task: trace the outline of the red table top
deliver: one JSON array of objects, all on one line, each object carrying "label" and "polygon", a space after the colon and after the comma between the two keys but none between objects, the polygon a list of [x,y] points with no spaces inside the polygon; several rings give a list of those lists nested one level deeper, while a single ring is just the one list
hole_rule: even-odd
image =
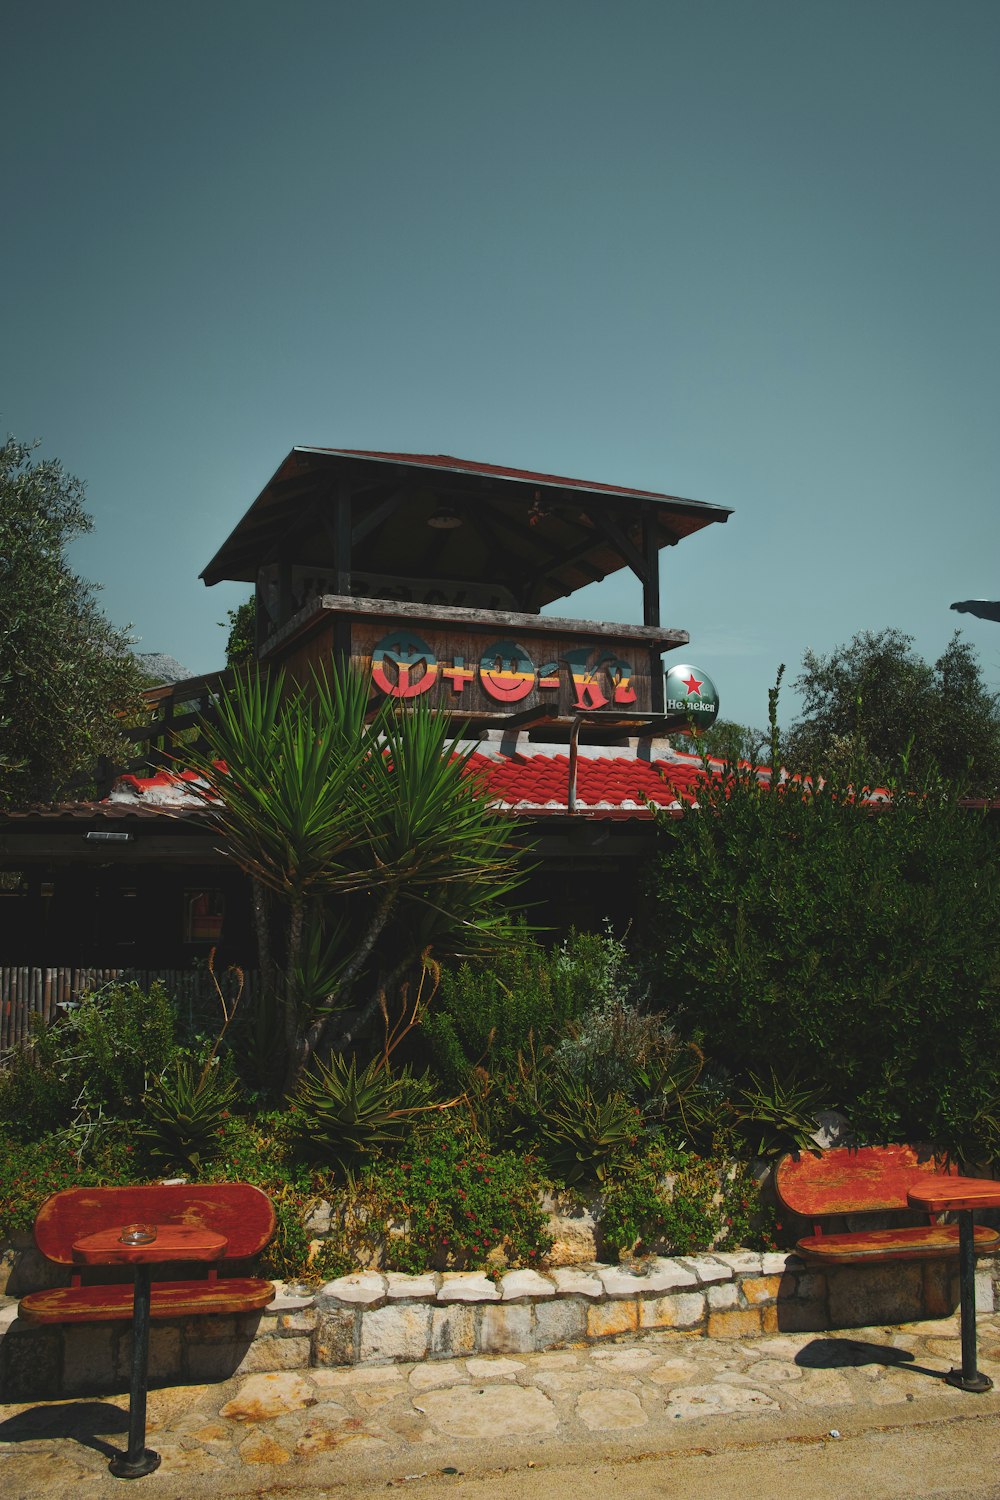
[{"label": "red table top", "polygon": [[928,1175],[924,1180],[911,1186],[908,1190],[908,1200],[912,1206],[934,1213],[982,1207],[1000,1207],[1000,1181],[954,1176],[942,1176]]},{"label": "red table top", "polygon": [[74,1243],[72,1249],[74,1260],[84,1264],[127,1264],[211,1261],[221,1257],[229,1242],[224,1236],[199,1225],[156,1225],[157,1237],[145,1244],[125,1244],[120,1240],[123,1225],[82,1236]]}]

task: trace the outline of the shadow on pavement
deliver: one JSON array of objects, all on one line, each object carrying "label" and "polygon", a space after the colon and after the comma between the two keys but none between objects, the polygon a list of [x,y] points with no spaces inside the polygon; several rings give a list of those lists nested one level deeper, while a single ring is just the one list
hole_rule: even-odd
[{"label": "shadow on pavement", "polygon": [[795,1356],[795,1364],[808,1368],[838,1368],[876,1364],[888,1367],[905,1367],[908,1371],[945,1382],[946,1372],[917,1364],[913,1353],[904,1349],[853,1339],[817,1339],[806,1345]]},{"label": "shadow on pavement", "polygon": [[28,1442],[49,1439],[71,1439],[109,1458],[114,1456],[119,1450],[103,1440],[102,1435],[127,1433],[129,1425],[129,1415],[115,1406],[95,1401],[76,1401],[58,1405],[33,1407],[0,1422],[0,1443]]}]

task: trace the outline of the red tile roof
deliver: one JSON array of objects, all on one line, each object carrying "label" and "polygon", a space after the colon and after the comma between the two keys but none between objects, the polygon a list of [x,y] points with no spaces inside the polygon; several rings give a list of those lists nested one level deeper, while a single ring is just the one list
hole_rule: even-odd
[{"label": "red tile roof", "polygon": [[[696,801],[696,787],[704,772],[698,760],[670,761],[640,759],[634,754],[581,754],[577,762],[576,808],[579,813],[594,816],[651,817],[648,804],[679,810],[682,804]],[[483,776],[492,800],[503,810],[530,816],[565,814],[568,810],[571,767],[567,753],[492,755],[476,754],[470,760],[470,771]]]},{"label": "red tile roof", "polygon": [[[697,806],[699,785],[705,775],[700,757],[676,752],[667,741],[646,738],[613,747],[581,745],[577,756],[575,814],[587,818],[651,819],[655,807],[681,814],[685,806]],[[468,763],[470,773],[482,778],[494,807],[510,816],[532,818],[567,816],[569,812],[571,765],[566,746],[532,744],[525,735],[492,730],[475,747]],[[194,786],[200,780],[194,771],[160,771],[152,776],[122,775],[104,802],[63,804],[57,808],[7,815],[18,819],[40,816],[57,819],[109,816],[186,816],[206,811],[206,800]],[[887,791],[867,792],[861,800],[870,803],[888,800]],[[721,775],[722,763],[711,761],[712,774]],[[768,768],[759,769],[762,781],[771,778]]]},{"label": "red tile roof", "polygon": [[[677,754],[664,742],[644,740],[613,748],[581,746],[577,761],[575,809],[580,816],[651,818],[650,805],[677,810],[697,800],[697,785],[704,773],[698,757]],[[488,733],[469,759],[469,772],[482,778],[492,802],[500,810],[516,816],[555,816],[568,814],[570,787],[570,758],[564,746],[534,746],[522,735],[510,746],[501,732]],[[177,811],[192,810],[205,806],[202,798],[191,784],[198,779],[193,772],[160,772],[148,777],[131,774],[120,777],[106,805],[138,804]]]}]

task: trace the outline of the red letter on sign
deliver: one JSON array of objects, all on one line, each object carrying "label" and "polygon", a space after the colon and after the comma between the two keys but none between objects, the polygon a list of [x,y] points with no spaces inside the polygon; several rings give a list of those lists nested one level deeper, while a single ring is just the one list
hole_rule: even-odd
[{"label": "red letter on sign", "polygon": [[426,643],[417,635],[407,630],[383,638],[374,648],[372,659],[372,677],[376,686],[389,696],[406,699],[415,697],[429,690],[437,680],[438,666],[435,656]]}]

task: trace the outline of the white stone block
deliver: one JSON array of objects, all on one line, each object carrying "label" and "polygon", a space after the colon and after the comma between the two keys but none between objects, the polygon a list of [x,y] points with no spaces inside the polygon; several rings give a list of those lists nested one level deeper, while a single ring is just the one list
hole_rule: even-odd
[{"label": "white stone block", "polygon": [[500,1292],[492,1280],[482,1273],[464,1272],[442,1273],[440,1286],[437,1293],[437,1302],[496,1302],[500,1300]]},{"label": "white stone block", "polygon": [[738,1288],[734,1282],[709,1286],[707,1292],[707,1301],[709,1309],[713,1311],[736,1308],[739,1304]]},{"label": "white stone block", "polygon": [[645,1299],[639,1302],[639,1326],[643,1329],[663,1329],[670,1328],[681,1329],[694,1328],[700,1324],[705,1314],[705,1293],[682,1292],[677,1294]]},{"label": "white stone block", "polygon": [[761,1274],[762,1257],[761,1253],[747,1250],[740,1250],[731,1252],[714,1251],[710,1257],[699,1257],[699,1258],[718,1262],[725,1266],[732,1272],[749,1275],[757,1275]]},{"label": "white stone block", "polygon": [[501,1306],[487,1306],[482,1309],[479,1331],[478,1348],[482,1354],[504,1354],[529,1352],[534,1349],[533,1326],[533,1308],[527,1304]]},{"label": "white stone block", "polygon": [[381,1274],[368,1272],[357,1272],[337,1279],[325,1284],[318,1295],[319,1300],[324,1303],[335,1302],[346,1303],[364,1306],[372,1306],[382,1301],[386,1294],[386,1280]]},{"label": "white stone block", "polygon": [[538,1350],[542,1350],[584,1338],[586,1330],[586,1304],[574,1298],[561,1297],[550,1302],[543,1302],[535,1307],[534,1347]]},{"label": "white stone block", "polygon": [[386,1295],[390,1301],[403,1300],[418,1300],[435,1297],[438,1289],[439,1278],[433,1271],[417,1275],[408,1275],[400,1273],[389,1273],[386,1277]]},{"label": "white stone block", "polygon": [[305,1308],[280,1314],[276,1321],[277,1325],[276,1333],[280,1335],[292,1334],[311,1333],[317,1325],[318,1315],[317,1311],[312,1305]]},{"label": "white stone block", "polygon": [[283,1312],[291,1312],[314,1306],[315,1302],[315,1295],[311,1292],[304,1295],[295,1294],[287,1289],[286,1283],[274,1280],[275,1296],[272,1302],[267,1305],[266,1313],[273,1314]]},{"label": "white stone block", "polygon": [[734,1272],[745,1274],[759,1274],[761,1256],[752,1252],[747,1254],[744,1263],[744,1252],[737,1255],[687,1256],[679,1258],[681,1264],[693,1271],[701,1284],[710,1284],[733,1279]]},{"label": "white stone block", "polygon": [[447,1306],[432,1308],[433,1316],[431,1331],[431,1356],[472,1354],[475,1349],[475,1307],[458,1303]]},{"label": "white stone block", "polygon": [[975,1278],[975,1309],[977,1313],[992,1313],[994,1309],[993,1279],[990,1271],[977,1268]]},{"label": "white stone block", "polygon": [[560,1295],[581,1296],[596,1299],[605,1296],[603,1283],[597,1274],[572,1267],[555,1267],[549,1273]]},{"label": "white stone block", "polygon": [[698,1284],[698,1279],[693,1270],[681,1264],[678,1260],[657,1256],[650,1264],[645,1279],[645,1290],[652,1292],[663,1292]]},{"label": "white stone block", "polygon": [[311,1353],[311,1340],[304,1337],[280,1337],[253,1341],[232,1373],[239,1375],[305,1369],[309,1368]]},{"label": "white stone block", "polygon": [[547,1298],[555,1296],[555,1286],[549,1279],[530,1269],[519,1269],[507,1273],[502,1277],[501,1284],[502,1300],[506,1302],[527,1298]]},{"label": "white stone block", "polygon": [[602,1284],[606,1295],[612,1297],[633,1297],[640,1294],[647,1286],[646,1277],[618,1266],[602,1266],[597,1266],[597,1274]]},{"label": "white stone block", "polygon": [[360,1339],[360,1357],[362,1361],[380,1359],[403,1360],[420,1360],[425,1358],[429,1350],[432,1310],[429,1305],[416,1303],[408,1306],[388,1306],[363,1312]]},{"label": "white stone block", "polygon": [[786,1252],[768,1252],[761,1255],[761,1273],[765,1276],[785,1274],[789,1270],[795,1270],[795,1266],[790,1265],[791,1258]]}]

